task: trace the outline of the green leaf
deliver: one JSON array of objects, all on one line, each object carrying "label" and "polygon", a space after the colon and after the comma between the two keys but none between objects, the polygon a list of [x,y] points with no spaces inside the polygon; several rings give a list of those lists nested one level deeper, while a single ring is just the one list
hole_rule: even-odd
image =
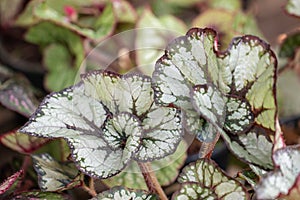
[{"label": "green leaf", "polygon": [[121,1],[114,1],[112,2],[114,14],[116,15],[116,21],[124,23],[135,23],[136,19],[137,19],[137,15],[136,11],[132,5],[128,2],[124,0],[119,0]]},{"label": "green leaf", "polygon": [[[194,28],[189,31],[186,36],[180,37],[175,40],[167,47],[165,55],[158,60],[153,75],[153,84],[157,103],[164,105],[174,105],[181,108],[185,113],[185,128],[195,134],[204,134],[197,138],[212,139],[207,133],[196,130],[209,130],[214,137],[214,132],[219,132],[233,153],[250,164],[256,165],[266,169],[272,169],[272,163],[271,157],[272,151],[272,144],[270,135],[274,135],[275,131],[276,105],[275,95],[276,61],[274,54],[266,43],[254,36],[245,36],[233,39],[230,48],[223,52],[218,51],[214,46],[216,39],[216,33],[211,29],[198,29]],[[214,128],[206,128],[210,126],[214,126]]]},{"label": "green leaf", "polygon": [[76,76],[78,72],[84,58],[84,53],[83,44],[81,38],[77,35],[71,31],[67,29],[48,22],[42,22],[30,28],[25,37],[26,40],[32,43],[45,47],[44,52],[44,64],[48,71],[46,75],[46,80],[45,84],[48,89],[52,91],[58,91],[73,84],[77,81]]},{"label": "green leaf", "polygon": [[[34,25],[39,22],[42,21],[34,14],[35,7],[39,5],[43,2],[44,3],[52,9],[59,13],[60,15],[64,15],[64,7],[67,6],[71,6],[75,8],[76,10],[80,8],[81,7],[91,7],[99,3],[103,3],[103,1],[101,0],[87,0],[83,1],[79,0],[63,0],[65,1],[57,0],[44,0],[41,2],[40,0],[32,0],[27,3],[25,8],[22,13],[18,16],[16,20],[15,25],[20,26],[24,26],[26,27]],[[67,18],[64,19],[67,20]]]},{"label": "green leaf", "polygon": [[293,58],[295,55],[296,50],[297,50],[300,45],[300,33],[298,32],[292,34],[287,36],[282,43],[280,47],[279,56],[285,58]]},{"label": "green leaf", "polygon": [[287,12],[291,15],[298,17],[300,17],[300,2],[297,0],[288,0],[288,1],[285,8]]},{"label": "green leaf", "polygon": [[[159,160],[154,160],[156,161],[151,162],[151,167],[155,173],[158,180],[161,186],[166,186],[172,183],[178,177],[180,167],[183,165],[186,158],[186,153],[187,145],[185,142],[181,142],[174,153]],[[147,186],[137,164],[135,162],[131,162],[130,164],[124,171],[117,175],[108,179],[102,180],[107,186],[112,187],[116,186],[121,185],[125,187],[129,187],[135,189],[140,189],[147,190]]]},{"label": "green leaf", "polygon": [[174,194],[173,198],[176,199],[213,199],[249,199],[249,196],[245,188],[236,180],[226,175],[212,160],[206,159],[201,159],[184,168],[178,179],[179,183],[183,183],[182,188],[178,192]]},{"label": "green leaf", "polygon": [[137,31],[136,42],[135,41],[137,51],[136,52],[137,58],[136,56],[136,61],[138,66],[143,66],[139,68],[145,75],[151,75],[154,69],[153,68],[155,62],[163,53],[164,48],[168,42],[186,31],[186,27],[183,22],[173,16],[169,15],[165,15],[159,18],[158,18],[152,13],[150,9],[145,9],[136,26],[139,30]]},{"label": "green leaf", "polygon": [[54,43],[60,43],[66,45],[71,54],[75,57],[74,65],[75,64],[78,69],[80,65],[84,58],[84,51],[82,41],[80,37],[71,31],[63,27],[47,22],[42,22],[30,28],[28,32],[26,33],[25,38],[27,41],[41,46],[44,47]]},{"label": "green leaf", "polygon": [[21,170],[17,172],[11,176],[7,178],[4,182],[0,184],[0,193],[1,197],[4,197],[12,193],[13,193],[14,190],[17,185],[17,182],[18,184],[20,178],[23,173],[23,170]]},{"label": "green leaf", "polygon": [[144,191],[136,190],[138,191],[136,191],[122,187],[115,187],[107,191],[103,192],[90,200],[103,200],[101,199],[109,200],[122,199],[141,200],[157,200],[158,198],[153,194],[149,194]]},{"label": "green leaf", "polygon": [[56,161],[48,154],[42,154],[38,155],[32,155],[33,162],[33,166],[38,176],[38,184],[42,191],[60,191],[72,188],[77,186],[81,184],[82,178],[74,163],[70,162],[62,163],[60,163]]},{"label": "green leaf", "polygon": [[209,0],[210,7],[220,9],[232,11],[239,11],[241,9],[242,5],[241,6],[241,1],[237,0],[211,0],[210,2]]},{"label": "green leaf", "polygon": [[245,169],[247,170],[243,170],[243,171],[238,173],[238,177],[243,180],[247,182],[247,183],[251,185],[251,186],[253,189],[256,185],[259,179],[259,177],[254,171],[250,169]]},{"label": "green leaf", "polygon": [[32,90],[29,85],[30,85],[29,81],[25,78],[21,76],[13,76],[12,74],[12,77],[0,84],[0,103],[4,106],[21,114],[25,116],[25,117],[29,117],[36,109],[38,104],[38,102],[34,95]]},{"label": "green leaf", "polygon": [[300,157],[300,146],[291,146],[277,150],[274,154],[273,157],[275,167],[274,171],[270,172],[262,178],[260,182],[256,187],[257,199],[276,199],[280,197],[287,199],[291,198],[292,199],[290,195],[295,195],[298,197],[294,199],[300,198],[299,192],[300,162],[299,163]]},{"label": "green leaf", "polygon": [[46,2],[42,2],[34,7],[33,12],[34,12],[34,16],[44,21],[48,21],[52,23],[65,28],[82,36],[92,39],[96,40],[100,40],[102,39],[111,33],[114,27],[115,21],[112,4],[108,3],[105,7],[105,8],[100,16],[98,16],[93,25],[93,28],[81,27],[76,24],[74,24],[64,18],[66,17],[61,14],[54,9],[49,6]]},{"label": "green leaf", "polygon": [[227,10],[221,9],[207,9],[196,17],[192,22],[193,27],[215,27],[221,35],[221,39],[222,45],[227,46],[230,42],[232,38],[235,34],[235,29],[231,28],[228,28],[233,26],[234,14],[231,12]]},{"label": "green leaf", "polygon": [[52,44],[47,47],[44,52],[44,62],[48,72],[45,78],[45,85],[49,90],[54,91],[58,91],[66,87],[73,85],[76,80],[77,75],[79,66],[73,67],[72,61],[72,57],[66,47],[60,44]]},{"label": "green leaf", "polygon": [[34,191],[30,191],[32,192],[23,192],[13,197],[12,200],[65,200],[70,199],[65,195],[56,193],[48,192]]},{"label": "green leaf", "polygon": [[2,134],[0,137],[0,142],[7,147],[13,150],[23,154],[29,154],[35,151],[45,144],[49,141],[48,139],[40,138],[21,133],[20,133],[17,131],[12,131],[5,134]]}]

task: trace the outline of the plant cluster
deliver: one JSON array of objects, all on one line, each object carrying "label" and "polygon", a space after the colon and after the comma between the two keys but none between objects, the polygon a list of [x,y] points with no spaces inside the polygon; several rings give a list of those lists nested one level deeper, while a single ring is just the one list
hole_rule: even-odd
[{"label": "plant cluster", "polygon": [[[279,75],[288,70],[298,70],[299,32],[288,35],[283,39],[277,57],[269,44],[256,35],[261,35],[253,17],[242,10],[241,2],[237,0],[225,1],[220,0],[200,1],[170,1],[167,5],[152,1],[148,6],[123,0],[111,1],[82,1],[30,0],[19,14],[20,1],[14,1],[16,16],[7,17],[5,26],[22,27],[26,29],[25,40],[39,46],[46,72],[37,66],[28,69],[30,73],[44,75],[44,89],[50,93],[44,97],[42,90],[32,85],[26,77],[4,67],[0,67],[0,101],[2,105],[26,117],[27,123],[0,136],[0,143],[23,155],[18,170],[0,184],[0,199],[75,199],[80,189],[87,192],[85,198],[94,199],[185,199],[300,199],[300,145],[286,145],[278,117],[277,80]],[[229,176],[212,158],[213,152],[218,144],[224,144],[246,167],[234,176]],[[183,21],[173,15],[183,15],[192,11],[195,4],[202,9],[201,15],[193,16],[192,26],[212,26],[216,28],[191,28]],[[186,162],[191,141],[202,141],[195,161]],[[300,18],[300,3],[296,0],[289,0],[285,12]],[[104,38],[133,28],[145,28],[135,30],[132,38],[131,34],[110,39],[107,46]],[[85,56],[95,58],[96,62],[84,61]],[[127,40],[134,40],[135,47],[125,44]],[[168,15],[161,14],[159,6],[163,6]],[[100,52],[91,50],[100,42]],[[134,69],[135,64],[148,66]],[[111,57],[100,57],[111,52]],[[7,63],[15,69],[16,63]],[[95,66],[98,61],[102,68]],[[165,31],[174,28],[178,31]],[[219,17],[211,20],[214,15]],[[136,52],[130,52],[133,47]]]}]

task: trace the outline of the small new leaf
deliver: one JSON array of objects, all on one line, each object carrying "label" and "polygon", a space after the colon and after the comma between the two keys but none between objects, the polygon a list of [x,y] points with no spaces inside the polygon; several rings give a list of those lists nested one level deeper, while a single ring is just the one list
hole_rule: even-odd
[{"label": "small new leaf", "polygon": [[70,162],[66,163],[60,163],[56,161],[48,154],[41,154],[39,155],[34,155],[32,156],[33,162],[33,166],[38,176],[38,184],[42,191],[60,191],[72,188],[77,186],[81,184],[81,178],[80,173],[76,167],[74,163]]},{"label": "small new leaf", "polygon": [[157,196],[153,194],[146,193],[145,191],[138,190],[136,191],[132,190],[122,187],[115,187],[107,191],[103,192],[90,200],[130,200],[158,200]]},{"label": "small new leaf", "polygon": [[249,199],[249,196],[245,188],[236,180],[226,175],[212,160],[206,159],[201,159],[193,163],[188,166],[184,168],[182,173],[179,176],[178,181],[183,184],[181,189],[172,197],[175,199],[205,199],[203,198],[212,199]]},{"label": "small new leaf", "polygon": [[300,145],[296,146],[291,146],[277,150],[274,154],[273,157],[275,167],[274,171],[267,174],[256,187],[257,199],[276,199],[280,197],[287,199],[294,199],[290,197],[297,195],[296,199],[300,198],[299,192],[300,188],[299,186],[300,172]]}]

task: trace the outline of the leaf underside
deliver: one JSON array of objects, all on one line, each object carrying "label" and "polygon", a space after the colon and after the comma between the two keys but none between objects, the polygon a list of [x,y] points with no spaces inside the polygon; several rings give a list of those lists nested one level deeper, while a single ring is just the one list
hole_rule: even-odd
[{"label": "leaf underside", "polygon": [[251,164],[253,164],[265,169],[269,169],[273,167],[271,158],[272,146],[270,135],[274,135],[275,130],[276,104],[275,93],[276,71],[277,66],[276,59],[273,53],[265,42],[254,36],[245,36],[234,39],[231,43],[230,48],[223,52],[218,51],[214,46],[216,42],[216,32],[211,29],[200,29],[194,28],[189,31],[186,36],[179,37],[169,44],[164,55],[157,61],[153,77],[153,83],[155,94],[155,99],[158,104],[167,105],[174,105],[181,108],[185,113],[184,125],[188,131],[197,135],[197,138],[202,139],[206,142],[211,142],[218,131],[221,134],[231,151],[241,159]]},{"label": "leaf underside", "polygon": [[49,141],[49,140],[44,138],[40,138],[21,133],[20,133],[16,131],[11,131],[11,132],[4,134],[0,136],[0,142],[7,147],[8,147],[13,150],[23,154],[29,154],[33,152],[41,147]]},{"label": "leaf underside", "polygon": [[26,117],[29,117],[35,110],[37,106],[37,102],[38,102],[34,96],[32,91],[30,90],[31,88],[24,86],[29,84],[27,79],[23,78],[24,77],[21,77],[17,78],[12,78],[2,84],[1,83],[0,96],[0,103],[8,108],[17,112],[21,114]]}]

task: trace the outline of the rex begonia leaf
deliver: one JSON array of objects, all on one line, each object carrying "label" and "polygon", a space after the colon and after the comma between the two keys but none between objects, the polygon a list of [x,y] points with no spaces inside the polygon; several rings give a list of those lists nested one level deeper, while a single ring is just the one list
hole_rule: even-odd
[{"label": "rex begonia leaf", "polygon": [[[200,29],[194,28],[189,31],[186,36],[179,37],[168,45],[165,55],[158,60],[156,64],[156,68],[153,74],[153,82],[155,93],[157,103],[165,105],[174,105],[181,108],[186,114],[185,123],[186,129],[195,134],[199,135],[198,138],[205,139],[209,133],[213,136],[212,132],[219,132],[233,153],[243,160],[266,169],[272,168],[272,144],[270,136],[275,134],[276,101],[275,97],[276,61],[274,54],[266,43],[258,38],[253,36],[245,36],[234,39],[231,43],[230,48],[223,52],[219,51],[216,46],[216,32],[211,29]],[[212,124],[214,128],[207,129]]]},{"label": "rex begonia leaf", "polygon": [[116,199],[125,200],[156,200],[158,199],[156,195],[152,194],[148,194],[146,191],[138,190],[135,191],[135,190],[128,189],[120,186],[121,187],[115,187],[107,191],[105,191],[99,194],[95,197],[90,200],[118,200]]},{"label": "rex begonia leaf", "polygon": [[32,155],[33,161],[33,166],[38,176],[38,184],[42,191],[60,191],[72,188],[73,187],[80,185],[82,180],[81,179],[80,173],[73,162],[59,163],[60,162],[54,160],[49,154],[41,154],[39,155]]},{"label": "rex begonia leaf", "polygon": [[113,115],[125,112],[129,113],[138,119],[141,125],[143,133],[142,137],[141,146],[134,157],[136,160],[143,161],[147,161],[161,158],[174,152],[181,138],[181,127],[180,118],[177,108],[159,107],[154,104],[153,93],[151,86],[151,81],[150,77],[137,75],[120,75],[106,71],[92,71],[82,76],[85,87],[86,94],[102,102]]},{"label": "rex begonia leaf", "polygon": [[[273,158],[275,167],[274,171],[270,172],[263,177],[258,185],[257,185],[256,189],[257,199],[275,199],[279,198],[290,199],[296,199],[300,198],[300,189],[299,185],[300,169],[300,145],[296,146],[290,146],[278,150],[273,154]],[[296,198],[290,198],[292,197],[298,197]]]},{"label": "rex begonia leaf", "polygon": [[84,88],[82,84],[79,84],[61,91],[48,95],[43,101],[36,112],[31,117],[28,123],[23,126],[20,130],[21,132],[30,134],[34,136],[54,138],[63,138],[67,140],[72,150],[72,156],[82,171],[88,174],[104,178],[117,173],[125,166],[120,165],[121,161],[119,155],[121,151],[120,149],[116,150],[107,149],[107,143],[101,137],[101,127],[105,120],[107,112],[101,102],[96,101],[88,97],[84,93]]},{"label": "rex begonia leaf", "polygon": [[178,181],[183,184],[181,189],[176,193],[174,194],[173,199],[225,199],[249,199],[249,196],[245,188],[236,180],[226,175],[212,160],[206,159],[201,159],[193,163],[192,163],[183,169],[182,173],[179,176]]},{"label": "rex begonia leaf", "polygon": [[174,152],[181,138],[181,123],[179,110],[175,108],[159,107],[154,104],[153,95],[150,78],[145,76],[133,75],[122,76],[106,71],[92,71],[82,76],[83,81],[74,86],[58,92],[50,94],[45,98],[36,112],[24,126],[19,131],[36,136],[55,138],[64,138],[68,143],[72,151],[72,156],[80,170],[91,176],[102,178],[107,178],[116,174],[126,167],[132,159],[140,161],[148,161],[162,158]]}]

